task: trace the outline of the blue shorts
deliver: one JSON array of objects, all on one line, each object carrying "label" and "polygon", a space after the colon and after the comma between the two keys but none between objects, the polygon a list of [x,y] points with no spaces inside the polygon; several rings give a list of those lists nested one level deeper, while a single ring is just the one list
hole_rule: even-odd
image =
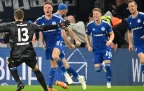
[{"label": "blue shorts", "polygon": [[142,53],[144,53],[144,46],[136,45],[134,45],[134,50],[135,50],[137,54]]},{"label": "blue shorts", "polygon": [[60,53],[59,58],[62,59],[65,57],[65,53],[64,50],[65,44],[63,43],[60,45],[56,44],[53,48],[47,49],[46,48],[45,56],[46,54],[46,59],[49,60],[53,60],[52,55],[53,50],[54,48],[58,48],[60,51]]},{"label": "blue shorts", "polygon": [[106,60],[111,60],[112,58],[112,54],[111,49],[107,48],[109,49],[107,49],[103,52],[98,53],[94,52],[94,64],[97,64],[101,63]]}]

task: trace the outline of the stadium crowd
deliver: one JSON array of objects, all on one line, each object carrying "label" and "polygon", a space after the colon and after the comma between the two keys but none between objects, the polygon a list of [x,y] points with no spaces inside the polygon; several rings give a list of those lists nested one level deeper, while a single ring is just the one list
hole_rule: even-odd
[{"label": "stadium crowd", "polygon": [[[111,46],[116,49],[119,48],[127,48],[128,46],[127,31],[127,27],[126,20],[129,16],[130,14],[128,9],[128,5],[127,4],[129,0],[110,0],[110,2],[106,5],[105,6],[105,12],[102,17],[102,20],[104,20],[108,22],[111,25],[115,35],[115,37]],[[69,15],[64,18],[70,21],[69,29],[70,27],[75,34],[81,44],[79,47],[86,47],[85,35],[86,27],[87,23],[93,21],[92,14],[91,12],[88,17],[88,22],[78,21],[77,17],[72,15]],[[6,33],[0,33],[0,43],[1,43],[0,47],[10,47],[8,42],[7,38],[4,37],[9,35]],[[35,47],[43,47],[43,46],[41,42],[38,37],[34,44],[32,45]],[[142,8],[142,4],[140,0],[134,0],[137,2],[138,6],[138,10],[140,11],[144,10]],[[69,40],[75,44],[75,41],[68,35]],[[34,23],[31,20],[27,22],[29,22]],[[91,37],[90,36],[91,45],[92,43]]]}]

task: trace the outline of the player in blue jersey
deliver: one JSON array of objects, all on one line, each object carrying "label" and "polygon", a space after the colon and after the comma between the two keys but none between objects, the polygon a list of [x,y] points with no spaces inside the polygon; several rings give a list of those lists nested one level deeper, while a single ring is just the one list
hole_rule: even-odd
[{"label": "player in blue jersey", "polygon": [[[135,50],[138,55],[138,56],[140,60],[141,65],[141,69],[144,75],[144,13],[140,12],[138,12],[137,7],[137,3],[134,1],[129,1],[128,6],[128,8],[131,14],[127,20],[128,28],[129,32],[128,33],[129,45],[129,49],[130,51],[134,51]],[[134,43],[131,42],[134,41]],[[132,38],[133,36],[133,40]],[[133,46],[134,44],[134,48]]]},{"label": "player in blue jersey", "polygon": [[[65,77],[69,84],[72,84],[72,80],[71,78],[66,71],[65,66],[64,68],[62,61],[60,60],[64,58],[64,54],[63,50],[64,46],[64,40],[65,42],[68,46],[70,49],[74,49],[75,47],[75,46],[71,44],[69,40],[68,40],[64,30],[60,28],[56,28],[58,29],[51,30],[45,31],[47,32],[42,32],[43,37],[44,39],[43,43],[45,43],[46,47],[46,57],[49,61],[50,59],[51,69],[49,75],[49,84],[48,82],[49,87],[48,90],[50,91],[54,91],[56,90],[52,88],[53,81],[54,79],[54,75],[57,67],[57,63],[58,65],[61,69],[63,72]],[[41,17],[37,19],[35,23],[39,25],[51,24],[54,25],[60,22],[62,20],[59,17],[55,16],[52,14],[53,8],[53,4],[49,2],[46,2],[44,5],[44,13],[46,14]]]},{"label": "player in blue jersey", "polygon": [[[112,42],[114,38],[114,34],[110,25],[106,22],[101,20],[101,10],[98,8],[94,8],[93,11],[93,19],[95,20],[87,24],[87,29],[85,37],[88,49],[89,52],[93,51],[94,55],[94,66],[96,71],[99,72],[101,71],[102,67],[102,63],[104,60],[106,70],[107,86],[107,88],[111,88],[111,74],[112,76],[111,67],[111,63],[110,65],[112,56],[110,45]],[[88,38],[88,34],[89,35],[92,34],[93,45],[93,49],[91,46]],[[108,35],[109,33],[110,37]]]},{"label": "player in blue jersey", "polygon": [[[62,59],[62,60],[66,69],[68,73],[72,74],[74,77],[78,79],[78,80],[81,84],[83,89],[85,90],[86,88],[86,84],[84,76],[80,75],[76,72],[77,71],[73,69],[68,63],[65,57]],[[62,17],[65,17],[67,12],[68,12],[68,6],[65,4],[61,3],[60,5],[59,3],[58,9],[56,13],[54,13],[54,15],[59,17],[63,20],[65,19]],[[60,70],[59,71],[59,67],[58,66],[57,73],[58,71],[57,77],[58,75],[58,78],[56,82],[57,85],[63,87],[61,88],[65,88],[66,85],[65,84],[62,80],[62,74]],[[81,45],[80,44],[80,43],[77,39],[75,35],[71,29],[67,27],[64,29],[69,32],[69,33],[73,38],[75,41],[77,46]]]},{"label": "player in blue jersey", "polygon": [[[69,73],[72,73],[74,77],[78,78],[79,81],[82,85],[83,89],[86,89],[86,85],[85,81],[84,76],[80,76],[72,67],[71,68],[65,58],[61,58],[63,62],[65,67]],[[67,12],[67,6],[64,4],[60,4],[58,7],[58,13],[57,13],[52,16],[58,17],[63,20],[64,20],[62,17],[63,14],[64,16]],[[59,81],[56,81],[56,84],[60,86],[65,89],[68,88],[66,84],[63,82],[61,82],[62,79],[61,78],[62,74],[60,70],[58,72],[58,76],[59,80],[58,78]],[[69,32],[76,42],[77,46],[78,45],[80,44],[76,37],[75,36],[72,30],[68,29],[70,30],[68,30]],[[41,38],[42,41],[44,36],[40,36]],[[43,41],[43,43],[45,47],[45,43]],[[52,88],[50,89],[54,91],[54,89]],[[48,46],[47,43],[46,46]],[[52,87],[51,85],[50,87]],[[42,25],[42,22],[41,23]],[[59,70],[59,67],[58,68]]]}]

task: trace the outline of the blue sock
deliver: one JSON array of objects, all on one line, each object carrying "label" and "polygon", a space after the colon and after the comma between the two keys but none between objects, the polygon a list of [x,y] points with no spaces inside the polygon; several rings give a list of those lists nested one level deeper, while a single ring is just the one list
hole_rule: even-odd
[{"label": "blue sock", "polygon": [[66,71],[66,70],[64,66],[62,61],[59,59],[57,62],[57,63],[59,67],[65,75]]},{"label": "blue sock", "polygon": [[72,74],[73,76],[77,78],[78,77],[78,73],[71,67],[70,66],[67,70],[67,72]]},{"label": "blue sock", "polygon": [[58,81],[62,81],[63,74],[60,68],[58,66],[57,69],[57,79]]},{"label": "blue sock", "polygon": [[48,82],[49,88],[52,88],[54,77],[56,70],[56,68],[52,68],[50,69],[49,78],[49,84]]},{"label": "blue sock", "polygon": [[144,75],[144,63],[142,63],[141,66],[141,70]]},{"label": "blue sock", "polygon": [[106,70],[106,74],[107,82],[111,82],[111,78],[112,74],[111,69],[111,65],[109,64],[105,64]]}]

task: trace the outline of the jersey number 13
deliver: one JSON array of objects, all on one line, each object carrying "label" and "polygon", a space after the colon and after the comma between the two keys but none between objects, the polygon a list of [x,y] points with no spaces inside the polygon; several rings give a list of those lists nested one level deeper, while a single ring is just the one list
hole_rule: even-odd
[{"label": "jersey number 13", "polygon": [[24,42],[28,41],[29,38],[28,33],[28,29],[26,28],[18,28],[18,42]]}]

